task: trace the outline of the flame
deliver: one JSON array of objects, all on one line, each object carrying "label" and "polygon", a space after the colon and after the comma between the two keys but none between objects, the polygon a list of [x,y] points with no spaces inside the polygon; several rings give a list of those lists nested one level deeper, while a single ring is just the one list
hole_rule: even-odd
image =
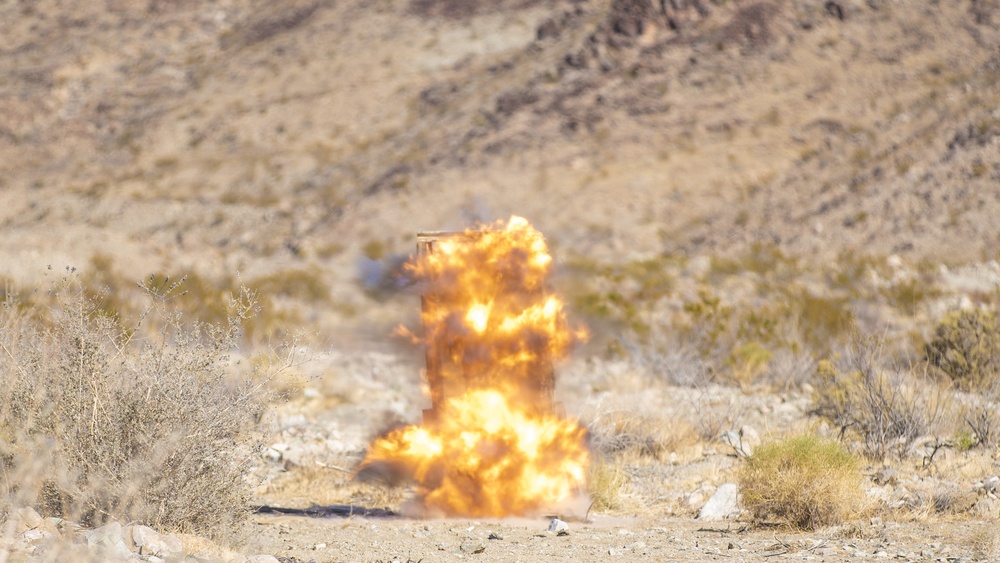
[{"label": "flame", "polygon": [[405,266],[425,285],[422,317],[424,332],[420,339],[405,329],[399,331],[427,346],[428,369],[425,377],[433,406],[423,425],[400,428],[374,441],[358,472],[382,469],[411,480],[425,509],[456,516],[487,517],[529,514],[555,505],[583,490],[589,455],[585,430],[575,422],[555,415],[552,400],[554,380],[552,362],[566,355],[573,343],[586,337],[585,331],[568,327],[560,299],[548,293],[546,284],[552,260],[543,236],[523,218],[513,216],[507,224],[499,223],[434,241],[430,251],[422,253]]}]

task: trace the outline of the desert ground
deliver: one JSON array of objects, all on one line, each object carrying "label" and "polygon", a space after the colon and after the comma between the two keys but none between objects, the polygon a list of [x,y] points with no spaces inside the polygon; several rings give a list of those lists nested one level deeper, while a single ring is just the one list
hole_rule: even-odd
[{"label": "desert ground", "polygon": [[[0,561],[408,561],[801,560],[1000,561],[1000,263],[1000,1],[591,0],[405,1],[119,0],[91,3],[40,0],[0,2],[0,296],[5,301],[0,327]],[[567,321],[590,332],[555,364],[555,399],[567,418],[588,429],[587,489],[573,510],[558,507],[505,518],[429,517],[414,508],[414,484],[356,480],[354,472],[377,436],[420,420],[427,403],[424,350],[396,329],[420,330],[421,294],[406,271],[420,232],[477,228],[522,216],[543,234],[553,261],[547,287],[564,302]],[[46,435],[63,427],[38,422],[73,414],[39,399],[65,374],[82,374],[93,395],[66,395],[84,412],[107,412],[108,429],[127,428],[102,401],[147,380],[169,400],[142,403],[129,435],[176,437],[167,422],[216,428],[230,468],[196,446],[183,446],[195,473],[168,483],[209,483],[173,497],[191,500],[191,512],[129,486],[170,465],[151,448],[149,467],[127,470],[111,502],[93,491],[113,488],[67,443],[95,441],[94,451],[128,469],[128,448],[97,448],[97,415],[71,440]],[[754,451],[807,435],[850,456],[849,493],[807,508],[803,519],[753,505],[747,468],[767,457]],[[738,482],[741,498],[715,519],[700,513],[717,492]],[[133,530],[150,525],[171,547],[144,552]],[[227,477],[197,473],[199,455]],[[568,534],[547,531],[554,516],[566,520]],[[161,372],[196,389],[161,383]],[[243,515],[232,523],[212,506]]]}]

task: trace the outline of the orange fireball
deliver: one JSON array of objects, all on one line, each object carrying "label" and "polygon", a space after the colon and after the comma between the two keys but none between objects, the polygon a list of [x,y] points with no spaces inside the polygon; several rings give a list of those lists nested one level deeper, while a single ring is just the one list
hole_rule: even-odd
[{"label": "orange fireball", "polygon": [[557,416],[551,399],[554,385],[553,361],[565,355],[573,342],[585,337],[585,331],[569,329],[560,299],[550,294],[546,284],[552,260],[542,235],[523,218],[513,217],[511,221],[456,235],[433,235],[422,247],[422,252],[406,266],[424,284],[422,341],[427,351],[427,380],[433,407],[425,412],[424,425],[402,428],[374,441],[358,472],[377,468],[412,480],[425,509],[443,514],[482,517],[529,514],[550,507],[583,490],[588,459],[585,430],[575,422]]}]

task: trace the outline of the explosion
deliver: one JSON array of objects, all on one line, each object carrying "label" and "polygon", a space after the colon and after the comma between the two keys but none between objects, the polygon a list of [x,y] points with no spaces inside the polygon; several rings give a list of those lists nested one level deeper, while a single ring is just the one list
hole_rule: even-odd
[{"label": "explosion", "polygon": [[555,505],[583,491],[589,455],[584,427],[559,416],[553,404],[554,375],[552,361],[565,356],[573,343],[586,337],[586,332],[568,327],[560,300],[549,293],[546,284],[552,259],[542,235],[523,218],[513,216],[510,221],[459,234],[426,236],[420,242],[420,253],[405,266],[423,285],[422,338],[403,331],[426,347],[427,363],[426,380],[433,408],[425,411],[423,425],[400,428],[375,441],[357,470],[391,475],[412,481],[425,511],[453,516],[490,517],[530,514]]}]

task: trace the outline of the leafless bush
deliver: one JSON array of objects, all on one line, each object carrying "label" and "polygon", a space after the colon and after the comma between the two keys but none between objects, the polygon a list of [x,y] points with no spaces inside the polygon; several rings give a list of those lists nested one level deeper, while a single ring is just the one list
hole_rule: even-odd
[{"label": "leafless bush", "polygon": [[817,367],[816,393],[814,398],[815,412],[830,419],[840,426],[842,436],[849,430],[855,431],[862,441],[865,454],[872,459],[883,459],[892,452],[902,458],[916,439],[931,432],[942,413],[945,396],[942,390],[934,385],[918,365],[904,370],[892,365],[882,356],[883,341],[880,337],[856,335],[846,357],[846,370],[840,370],[828,361],[821,361]]},{"label": "leafless bush", "polygon": [[[212,535],[235,531],[248,512],[250,488],[244,477],[253,449],[252,429],[265,404],[267,392],[261,379],[233,377],[228,354],[238,339],[240,323],[254,307],[253,295],[244,294],[234,303],[228,323],[217,325],[184,323],[170,302],[181,297],[177,285],[146,285],[151,304],[131,326],[95,307],[78,281],[70,278],[53,290],[48,307],[29,312],[8,300],[0,312],[0,514],[15,505],[33,505],[45,514],[71,518],[89,526],[111,519],[143,523],[168,531],[195,531]],[[156,326],[155,332],[147,333],[142,326]]]},{"label": "leafless bush", "polygon": [[974,441],[972,445],[979,446],[989,449],[1000,443],[1000,403],[1000,379],[994,379],[988,388],[983,389],[974,397],[974,404],[969,408],[964,420],[972,432]]}]

